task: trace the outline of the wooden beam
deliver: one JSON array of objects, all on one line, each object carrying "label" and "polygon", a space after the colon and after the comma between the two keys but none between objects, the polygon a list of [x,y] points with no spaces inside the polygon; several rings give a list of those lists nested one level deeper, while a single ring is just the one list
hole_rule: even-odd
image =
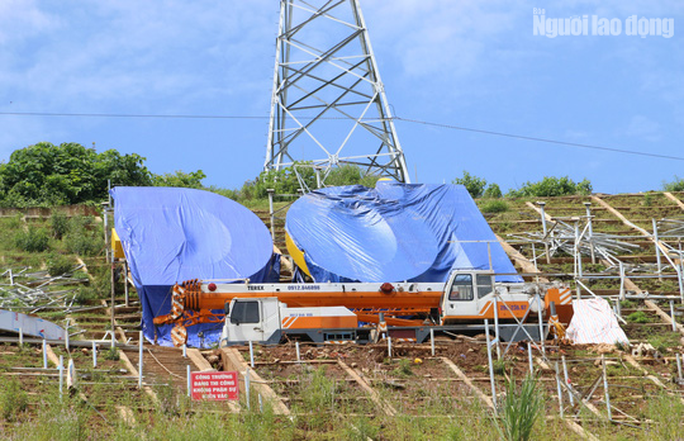
[{"label": "wooden beam", "polygon": [[[618,211],[600,198],[596,196],[591,196],[592,200],[593,200],[610,212],[619,219],[627,226],[639,232],[646,237],[652,241],[669,259],[670,250],[659,240],[655,240],[654,236],[646,230],[634,224]],[[677,263],[678,259],[673,261]]]},{"label": "wooden beam", "polygon": [[[120,359],[124,364],[129,372],[130,372],[132,376],[137,377],[139,374],[137,369],[131,362],[123,350],[118,351]],[[159,405],[160,401],[155,392],[148,386],[143,386],[143,390],[149,395],[155,404]]]},{"label": "wooden beam", "polygon": [[291,415],[290,409],[285,404],[280,396],[276,394],[273,390],[248,364],[236,348],[220,348],[221,356],[225,370],[230,370],[237,371],[240,378],[244,381],[245,373],[249,370],[250,380],[254,387],[266,400],[270,402],[273,407],[274,413],[280,415]]},{"label": "wooden beam", "polygon": [[[527,200],[526,205],[527,206],[535,211],[539,214],[541,215],[542,214],[542,210],[540,208],[529,201],[528,202]],[[547,213],[544,210],[544,215],[545,219],[549,222],[553,222],[553,218]]]},{"label": "wooden beam", "polygon": [[338,360],[338,365],[361,387],[369,396],[372,401],[388,416],[394,416],[398,413],[394,407],[391,404],[384,402],[377,392],[362,378],[360,374],[346,364],[342,360]]},{"label": "wooden beam", "polygon": [[481,401],[496,413],[496,409],[494,405],[493,400],[478,388],[462,370],[457,366],[449,359],[445,357],[440,357],[441,360],[462,380]]},{"label": "wooden beam", "polygon": [[48,360],[54,364],[56,368],[57,367],[59,366],[59,359],[54,352],[49,344],[46,344],[46,353]]},{"label": "wooden beam", "polygon": [[206,359],[202,355],[198,349],[194,348],[189,348],[186,352],[190,359],[200,371],[216,371]]},{"label": "wooden beam", "polygon": [[[672,321],[671,317],[659,307],[656,303],[649,299],[645,299],[644,303],[647,308],[658,315],[663,321],[663,322],[671,325]],[[630,290],[632,290],[639,295],[644,294],[642,290],[631,280],[629,278],[625,278],[625,287]],[[684,335],[684,328],[680,323],[675,323],[675,325],[680,334]]]},{"label": "wooden beam", "polygon": [[[535,265],[528,259],[522,254],[509,244],[501,237],[495,233],[495,236],[509,257],[519,264],[523,271],[523,272],[528,273],[539,274],[541,273]],[[549,282],[547,278],[541,277],[538,279],[542,282]]]},{"label": "wooden beam", "polygon": [[683,210],[684,210],[684,203],[671,193],[666,191],[664,194],[667,198],[674,202]]}]

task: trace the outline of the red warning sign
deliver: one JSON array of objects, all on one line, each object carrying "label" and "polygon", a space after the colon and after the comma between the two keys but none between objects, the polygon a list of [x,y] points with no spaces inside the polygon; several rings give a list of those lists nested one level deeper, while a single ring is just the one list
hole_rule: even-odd
[{"label": "red warning sign", "polygon": [[214,401],[235,400],[239,400],[238,377],[237,372],[191,372],[191,396],[193,400],[209,400]]}]

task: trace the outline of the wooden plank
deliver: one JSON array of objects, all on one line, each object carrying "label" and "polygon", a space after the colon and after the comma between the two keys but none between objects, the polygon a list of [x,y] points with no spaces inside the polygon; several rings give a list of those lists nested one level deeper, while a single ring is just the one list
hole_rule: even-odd
[{"label": "wooden plank", "polygon": [[[139,373],[136,367],[132,364],[130,360],[127,356],[124,351],[120,350],[118,351],[120,359],[124,364],[126,368],[131,374],[133,376],[138,377]],[[155,404],[159,405],[160,401],[155,392],[148,386],[143,386],[143,390],[149,395]]]},{"label": "wooden plank", "polygon": [[391,404],[384,402],[377,392],[354,370],[341,360],[338,360],[338,365],[361,387],[369,396],[372,401],[388,416],[394,416],[398,413]]},{"label": "wooden plank", "polygon": [[[654,302],[648,299],[644,299],[644,303],[647,308],[658,315],[662,319],[664,323],[671,325],[672,321],[670,316],[666,313]],[[629,278],[625,278],[625,287],[630,290],[632,290],[639,295],[644,294],[642,290],[631,280]],[[675,325],[680,334],[684,335],[684,328],[680,323],[675,323]]]},{"label": "wooden plank", "polygon": [[115,407],[120,416],[123,421],[127,426],[132,428],[136,426],[136,421],[134,415],[132,411],[129,407],[117,405]]},{"label": "wooden plank", "polygon": [[46,344],[46,352],[48,360],[53,363],[55,367],[59,367],[59,359],[54,352],[49,344]]},{"label": "wooden plank", "polygon": [[[596,196],[591,196],[592,200],[593,200],[617,217],[627,226],[639,232],[643,235],[649,239],[669,258],[670,251],[660,240],[656,240],[651,233],[640,227],[636,225],[631,222],[617,210],[604,201],[600,198]],[[675,263],[678,263],[678,260],[674,260]]]},{"label": "wooden plank", "polygon": [[[655,313],[667,324],[671,326],[672,322],[672,318],[655,303],[653,301],[646,299],[644,302],[647,308]],[[676,328],[680,334],[684,335],[684,326],[678,323],[674,323]]]},{"label": "wooden plank", "polygon": [[481,401],[496,413],[496,410],[492,398],[489,397],[479,389],[461,369],[457,366],[449,359],[445,357],[440,357],[443,362],[462,380]]},{"label": "wooden plank", "polygon": [[291,415],[290,409],[285,404],[280,396],[276,394],[273,390],[248,364],[236,348],[221,348],[221,356],[225,370],[230,370],[237,371],[240,378],[244,381],[246,371],[249,371],[250,381],[255,389],[259,391],[264,398],[271,403],[275,414],[284,415]]},{"label": "wooden plank", "polygon": [[[496,238],[502,246],[504,250],[510,258],[519,263],[520,266],[523,270],[523,272],[537,274],[541,273],[535,265],[523,255],[513,247],[509,244],[501,237],[495,233]],[[539,280],[546,283],[550,281],[544,277],[540,277]]]},{"label": "wooden plank", "polygon": [[[527,201],[526,204],[527,206],[535,211],[539,214],[541,215],[542,214],[542,210],[540,208],[529,201]],[[544,212],[544,216],[547,222],[554,222],[552,217],[545,211]]]},{"label": "wooden plank", "polygon": [[663,193],[666,197],[674,202],[683,210],[684,210],[684,203],[671,193],[666,191],[666,192]]},{"label": "wooden plank", "polygon": [[588,439],[592,441],[600,441],[598,438],[589,432],[576,422],[569,419],[563,418],[564,423],[574,432],[583,438]]},{"label": "wooden plank", "polygon": [[202,355],[198,349],[194,348],[189,348],[186,352],[190,359],[200,371],[216,371],[206,359]]}]

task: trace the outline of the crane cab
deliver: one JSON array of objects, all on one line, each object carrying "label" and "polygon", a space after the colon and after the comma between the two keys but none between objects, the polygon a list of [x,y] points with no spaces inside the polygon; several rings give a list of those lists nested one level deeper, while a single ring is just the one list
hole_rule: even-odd
[{"label": "crane cab", "polygon": [[[453,271],[450,276],[445,287],[440,303],[440,316],[442,325],[475,321],[480,321],[484,319],[495,319],[495,309],[499,319],[510,319],[514,317],[523,318],[529,307],[529,296],[522,291],[520,284],[496,284],[493,271]],[[502,293],[506,294],[504,302],[499,298]]]}]

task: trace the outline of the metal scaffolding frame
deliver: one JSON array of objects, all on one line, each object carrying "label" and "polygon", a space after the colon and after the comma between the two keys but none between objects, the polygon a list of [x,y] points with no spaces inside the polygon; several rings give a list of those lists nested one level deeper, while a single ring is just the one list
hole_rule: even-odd
[{"label": "metal scaffolding frame", "polygon": [[386,176],[401,182],[410,182],[404,154],[399,141],[358,0],[281,0],[279,32],[276,42],[276,56],[268,140],[264,169],[269,171],[293,165],[304,191],[310,190],[300,175],[300,167],[310,167],[314,169],[319,187],[323,185],[332,168],[342,165],[357,165],[367,174]]}]

